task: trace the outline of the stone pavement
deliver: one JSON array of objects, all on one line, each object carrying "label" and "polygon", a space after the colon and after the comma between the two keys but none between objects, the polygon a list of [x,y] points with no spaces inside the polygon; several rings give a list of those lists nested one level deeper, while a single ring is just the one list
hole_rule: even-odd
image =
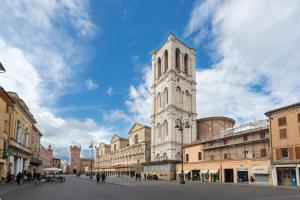
[{"label": "stone pavement", "polygon": [[89,177],[82,176],[80,178],[68,176],[66,182],[60,183],[45,183],[37,185],[33,184],[19,188],[15,191],[7,192],[1,195],[0,196],[1,200],[93,200],[97,199],[106,200],[158,200],[162,199],[183,200],[197,200],[217,200],[221,199],[244,200],[266,200],[270,199],[281,200],[300,200],[300,190],[298,189],[271,187],[261,187],[249,185],[218,184],[202,183],[189,183],[185,185],[181,185],[175,182],[153,181],[146,181],[138,183],[134,179],[122,178],[107,178],[108,183],[98,184],[94,181],[89,180]]}]

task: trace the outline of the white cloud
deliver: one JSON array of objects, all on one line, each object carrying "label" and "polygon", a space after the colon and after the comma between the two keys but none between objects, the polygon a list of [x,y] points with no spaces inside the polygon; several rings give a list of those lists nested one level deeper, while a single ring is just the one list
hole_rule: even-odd
[{"label": "white cloud", "polygon": [[88,90],[94,90],[98,88],[98,84],[93,81],[92,79],[88,79],[86,82],[86,86]]},{"label": "white cloud", "polygon": [[[38,126],[44,135],[42,140],[45,145],[49,144],[53,145],[55,152],[59,156],[67,156],[68,147],[72,144],[82,145],[85,149],[91,139],[95,139],[96,141],[105,140],[112,134],[113,130],[99,125],[92,119],[79,120],[77,119],[67,119],[57,116],[54,112],[53,103],[61,95],[69,91],[75,89],[76,81],[72,79],[75,72],[76,74],[78,64],[84,60],[83,56],[84,48],[74,41],[92,36],[97,29],[89,19],[88,8],[88,1],[68,0],[57,1],[53,0],[45,1],[31,1],[5,1],[1,3],[0,12],[0,22],[1,26],[0,37],[0,59],[7,71],[1,76],[0,83],[6,90],[14,91],[18,93],[24,100],[34,115],[38,122]],[[63,25],[76,31],[78,35],[76,39],[65,29]]]},{"label": "white cloud", "polygon": [[[300,78],[300,68],[298,59],[300,56],[300,49],[299,45],[300,37],[300,29],[294,28],[300,26],[300,5],[298,1],[289,1],[289,3],[280,1],[270,1],[250,0],[248,1],[200,1],[196,3],[185,31],[186,36],[192,37],[196,45],[202,42],[197,40],[197,38],[208,39],[212,39],[211,47],[213,48],[214,52],[213,58],[219,60],[210,69],[197,70],[197,103],[199,116],[218,115],[228,115],[240,121],[254,120],[260,118],[264,118],[263,113],[271,108],[296,102],[300,100],[300,94],[296,92],[300,87],[299,76]],[[211,27],[211,31],[206,33],[207,35],[203,37],[203,28],[207,29],[208,23]],[[197,55],[201,55],[200,51]]]},{"label": "white cloud", "polygon": [[113,88],[111,86],[107,89],[106,93],[108,96],[112,96],[113,94]]},{"label": "white cloud", "polygon": [[122,110],[117,109],[113,110],[107,113],[105,111],[103,114],[103,119],[106,121],[110,122],[114,122],[118,120],[122,120],[126,122],[132,122],[130,116],[126,114],[123,110]]}]

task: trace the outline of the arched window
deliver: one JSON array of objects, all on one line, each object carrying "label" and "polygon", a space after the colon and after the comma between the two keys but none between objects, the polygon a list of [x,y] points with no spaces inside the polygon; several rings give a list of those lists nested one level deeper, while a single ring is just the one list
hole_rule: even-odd
[{"label": "arched window", "polygon": [[190,98],[189,91],[186,90],[185,93],[184,100],[185,104],[185,108],[188,112],[189,111],[190,105]]},{"label": "arched window", "polygon": [[169,51],[165,50],[164,55],[164,71],[167,72],[168,70],[168,52]]},{"label": "arched window", "polygon": [[166,136],[168,136],[168,123],[166,119],[164,122],[164,131]]},{"label": "arched window", "polygon": [[179,108],[183,108],[181,106],[182,102],[182,98],[181,91],[180,87],[177,87],[176,90],[176,106]]},{"label": "arched window", "polygon": [[134,144],[138,144],[138,136],[137,133],[134,137]]},{"label": "arched window", "polygon": [[28,146],[29,138],[28,128],[26,128],[25,133],[24,143],[22,143],[26,145],[24,146]]},{"label": "arched window", "polygon": [[156,160],[159,161],[160,159],[160,155],[158,153],[156,156]]},{"label": "arched window", "polygon": [[161,95],[162,94],[158,93],[157,98],[157,110],[159,113],[161,106]]},{"label": "arched window", "polygon": [[189,74],[189,70],[188,68],[189,64],[188,66],[189,62],[189,60],[188,62],[189,58],[188,54],[185,54],[184,57],[184,72],[185,74]]},{"label": "arched window", "polygon": [[165,105],[169,104],[168,103],[168,90],[166,87],[164,90],[164,95]]},{"label": "arched window", "polygon": [[22,127],[20,121],[18,120],[16,124],[16,138],[17,142],[21,142],[21,129]]},{"label": "arched window", "polygon": [[176,70],[180,71],[180,49],[176,48],[175,53],[175,64]]},{"label": "arched window", "polygon": [[157,126],[158,136],[158,138],[161,138],[162,130],[161,131],[161,126],[158,122]]},{"label": "arched window", "polygon": [[158,74],[158,78],[160,78],[162,70],[161,72],[161,58],[158,58],[157,63]]},{"label": "arched window", "polygon": [[168,159],[167,154],[165,151],[163,155],[163,160],[167,160]]}]

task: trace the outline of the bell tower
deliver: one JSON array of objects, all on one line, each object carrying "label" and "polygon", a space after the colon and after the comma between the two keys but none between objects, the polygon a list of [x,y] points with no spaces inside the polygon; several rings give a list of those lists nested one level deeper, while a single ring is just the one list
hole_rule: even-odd
[{"label": "bell tower", "polygon": [[70,165],[70,170],[74,171],[72,170],[75,170],[73,169],[80,170],[80,159],[81,147],[79,146],[72,145],[74,146],[70,146],[70,155],[69,159]]},{"label": "bell tower", "polygon": [[151,161],[172,160],[181,160],[181,134],[175,127],[175,119],[189,120],[190,128],[185,128],[183,131],[183,144],[189,144],[196,140],[196,90],[195,67],[195,50],[189,47],[178,39],[172,34],[170,34],[164,44],[157,50],[152,53],[152,110],[151,157]]}]

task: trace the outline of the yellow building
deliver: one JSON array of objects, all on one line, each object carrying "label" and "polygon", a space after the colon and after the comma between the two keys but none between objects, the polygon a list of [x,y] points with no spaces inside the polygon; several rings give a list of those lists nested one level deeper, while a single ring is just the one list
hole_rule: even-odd
[{"label": "yellow building", "polygon": [[117,135],[113,135],[110,144],[101,143],[99,146],[98,151],[97,159],[95,164],[95,168],[100,171],[104,171],[109,176],[134,176],[136,172],[141,173],[143,170],[143,163],[150,161],[151,154],[150,153],[151,128],[141,124],[135,123],[130,130],[127,138],[123,138]]},{"label": "yellow building", "polygon": [[8,147],[9,132],[10,126],[9,128],[10,120],[10,114],[12,109],[13,103],[12,99],[9,96],[1,86],[0,88],[0,183],[2,183],[6,176],[9,166],[8,158],[10,154]]},{"label": "yellow building", "polygon": [[269,117],[270,125],[271,140],[272,150],[272,161],[273,183],[275,185],[295,186],[299,186],[300,178],[300,126],[300,102],[295,104],[290,105],[269,111],[265,114]]},{"label": "yellow building", "polygon": [[17,173],[25,170],[29,170],[29,166],[32,153],[32,128],[36,121],[33,116],[30,112],[29,109],[23,100],[16,93],[12,92],[7,92],[10,97],[13,101],[13,105],[10,118],[10,125],[9,142],[8,147],[12,154],[9,158],[10,172],[12,175],[16,175]]},{"label": "yellow building", "polygon": [[[234,120],[224,117],[214,117],[197,120],[197,131],[201,130],[197,134],[198,140],[190,145],[184,146],[184,156],[183,171],[185,180],[190,180],[206,182],[214,182],[249,183],[251,175],[254,179],[256,184],[272,184],[271,172],[269,134],[268,124],[267,120],[253,122],[239,126],[233,128]],[[181,164],[177,164],[176,168],[178,177],[181,173]]]}]

